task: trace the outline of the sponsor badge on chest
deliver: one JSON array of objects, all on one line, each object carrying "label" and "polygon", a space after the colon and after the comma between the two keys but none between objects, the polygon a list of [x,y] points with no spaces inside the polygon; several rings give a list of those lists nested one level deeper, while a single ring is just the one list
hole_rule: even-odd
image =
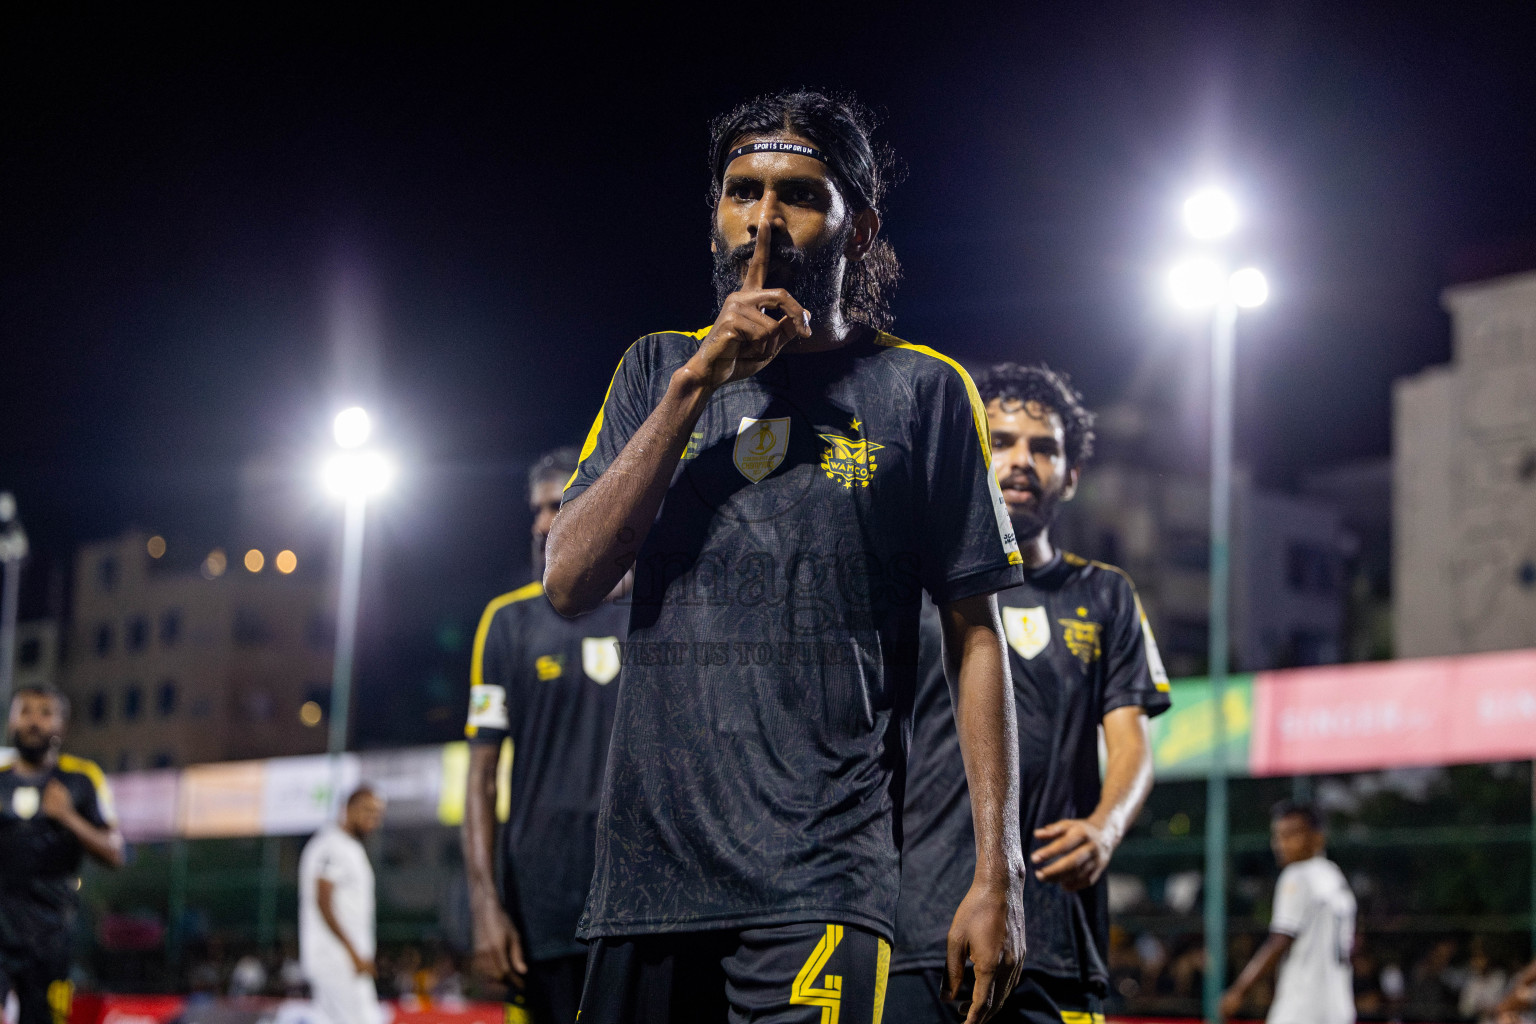
[{"label": "sponsor badge on chest", "polygon": [[616,637],[585,637],[582,641],[582,653],[583,671],[591,679],[600,684],[607,684],[618,675],[621,665]]},{"label": "sponsor badge on chest", "polygon": [[1001,610],[1007,639],[1011,647],[1025,660],[1032,660],[1049,645],[1051,638],[1049,619],[1045,607],[1020,608],[1004,606]]},{"label": "sponsor badge on chest", "polygon": [[733,459],[738,470],[752,482],[757,483],[780,465],[785,458],[790,428],[790,417],[764,419],[742,417],[734,447]]},{"label": "sponsor badge on chest", "polygon": [[12,803],[12,809],[19,819],[29,820],[37,814],[40,808],[40,792],[38,788],[30,786],[24,786],[16,789],[13,794]]}]

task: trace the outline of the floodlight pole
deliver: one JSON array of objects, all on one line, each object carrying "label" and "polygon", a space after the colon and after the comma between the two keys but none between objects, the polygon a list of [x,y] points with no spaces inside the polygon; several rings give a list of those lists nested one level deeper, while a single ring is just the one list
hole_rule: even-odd
[{"label": "floodlight pole", "polygon": [[21,564],[28,552],[28,543],[25,531],[16,515],[16,506],[13,496],[8,492],[0,493],[0,565],[3,569],[3,585],[0,589],[0,709],[8,708],[12,692]]},{"label": "floodlight pole", "polygon": [[367,497],[362,489],[346,494],[335,650],[329,715],[328,752],[330,759],[331,790],[330,801],[333,810],[340,806],[341,758],[346,749],[360,591],[361,566]]},{"label": "floodlight pole", "polygon": [[1203,1007],[1206,1020],[1215,1021],[1226,978],[1227,872],[1229,829],[1227,738],[1225,698],[1228,664],[1233,418],[1233,362],[1237,307],[1228,299],[1222,299],[1214,312],[1211,337],[1212,403],[1208,663],[1213,724],[1211,765],[1207,780],[1207,809],[1205,831],[1204,915],[1206,967],[1203,978]]}]

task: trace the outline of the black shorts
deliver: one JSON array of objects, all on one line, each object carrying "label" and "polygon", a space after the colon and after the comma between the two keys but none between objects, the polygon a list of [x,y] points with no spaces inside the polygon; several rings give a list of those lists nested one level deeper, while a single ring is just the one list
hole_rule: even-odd
[{"label": "black shorts", "polygon": [[530,962],[522,991],[515,994],[505,1007],[504,1024],[575,1024],[584,977],[586,956],[582,954],[567,956]]},{"label": "black shorts", "polygon": [[[1026,971],[1001,1011],[990,1020],[999,1024],[1105,1024],[1102,999],[1078,982]],[[941,967],[890,974],[885,1024],[956,1024],[964,1021],[970,998],[971,977],[968,969],[958,1001],[950,1002],[943,999],[945,972]]]},{"label": "black shorts", "polygon": [[27,949],[0,948],[0,1004],[4,1001],[5,992],[14,992],[18,1002],[18,1024],[68,1024],[74,988],[69,980],[69,931],[61,929],[57,934],[37,936],[36,945]]},{"label": "black shorts", "polygon": [[879,935],[851,925],[806,923],[731,930],[599,938],[590,947],[579,1024],[739,1024],[863,1024],[880,1021],[885,999],[890,947]]}]

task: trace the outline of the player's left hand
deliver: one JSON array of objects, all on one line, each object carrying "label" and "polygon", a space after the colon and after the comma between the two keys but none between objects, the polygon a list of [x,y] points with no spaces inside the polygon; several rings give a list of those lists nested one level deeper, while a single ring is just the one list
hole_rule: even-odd
[{"label": "player's left hand", "polygon": [[1080,890],[1096,883],[1109,865],[1115,847],[1103,829],[1084,819],[1064,819],[1034,830],[1034,838],[1051,841],[1031,854],[1030,861],[1037,869],[1036,877],[1041,881],[1059,884],[1068,891]]},{"label": "player's left hand", "polygon": [[959,991],[966,959],[973,963],[974,983],[972,998],[964,1024],[980,1024],[996,1014],[1019,980],[1025,955],[1025,924],[1022,900],[1022,877],[1012,884],[999,886],[973,884],[957,910],[948,935],[946,998],[955,999]]},{"label": "player's left hand", "polygon": [[54,778],[49,780],[42,793],[41,810],[49,818],[62,823],[71,817],[76,813],[72,797],[67,787],[58,779]]},{"label": "player's left hand", "polygon": [[1218,1005],[1218,1019],[1222,1021],[1229,1021],[1239,1012],[1242,1002],[1242,994],[1229,989],[1221,995]]}]

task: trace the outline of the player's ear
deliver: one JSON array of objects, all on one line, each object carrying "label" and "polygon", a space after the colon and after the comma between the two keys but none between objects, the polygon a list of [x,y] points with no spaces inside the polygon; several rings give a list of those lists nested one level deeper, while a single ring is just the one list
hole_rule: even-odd
[{"label": "player's ear", "polygon": [[1067,472],[1065,485],[1062,494],[1062,501],[1070,501],[1075,495],[1078,486],[1079,478],[1079,468],[1074,465]]},{"label": "player's ear", "polygon": [[866,208],[853,216],[853,229],[845,246],[845,257],[852,262],[858,262],[865,258],[874,243],[881,225],[878,213],[871,208]]}]

